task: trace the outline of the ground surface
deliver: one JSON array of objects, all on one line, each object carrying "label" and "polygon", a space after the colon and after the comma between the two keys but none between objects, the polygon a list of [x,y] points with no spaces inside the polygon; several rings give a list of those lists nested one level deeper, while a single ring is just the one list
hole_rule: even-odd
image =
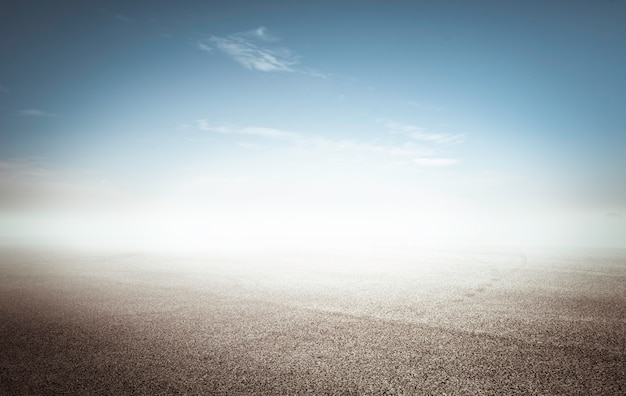
[{"label": "ground surface", "polygon": [[500,250],[426,250],[377,254],[301,253],[193,256],[79,252],[4,247],[0,259],[0,394],[537,394],[626,395],[626,251],[569,252],[565,253]]}]

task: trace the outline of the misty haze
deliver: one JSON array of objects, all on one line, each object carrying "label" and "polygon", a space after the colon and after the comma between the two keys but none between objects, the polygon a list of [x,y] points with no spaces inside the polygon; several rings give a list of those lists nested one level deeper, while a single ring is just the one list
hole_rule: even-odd
[{"label": "misty haze", "polygon": [[495,1],[431,0],[349,1],[33,0],[0,5],[0,395],[76,394],[321,395],[626,395],[626,50],[625,1]]}]

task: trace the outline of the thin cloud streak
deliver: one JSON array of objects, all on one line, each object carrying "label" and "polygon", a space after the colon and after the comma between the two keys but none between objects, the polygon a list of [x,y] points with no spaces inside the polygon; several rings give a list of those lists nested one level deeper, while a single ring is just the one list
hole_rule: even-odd
[{"label": "thin cloud streak", "polygon": [[197,125],[200,130],[224,135],[244,135],[284,141],[291,143],[294,148],[309,148],[334,151],[339,152],[358,152],[384,155],[388,157],[414,159],[424,159],[435,154],[435,150],[415,144],[414,142],[408,141],[401,144],[386,144],[361,141],[353,139],[331,139],[317,135],[308,135],[296,132],[282,130],[274,128],[260,127],[235,127],[227,125],[212,125],[205,119],[197,120]]},{"label": "thin cloud streak", "polygon": [[201,50],[206,52],[211,53],[213,52],[213,48],[212,48],[208,45],[200,41],[198,41],[197,44],[197,48]]},{"label": "thin cloud streak", "polygon": [[48,113],[42,110],[38,109],[25,109],[18,111],[18,115],[26,117],[54,117],[57,115],[50,113]]},{"label": "thin cloud streak", "polygon": [[281,39],[263,26],[253,30],[236,33],[223,37],[211,35],[208,39],[197,41],[197,48],[202,51],[210,53],[215,49],[225,54],[249,70],[253,70],[265,72],[283,72],[303,74],[317,78],[329,79],[332,75],[310,67],[296,67],[300,62],[300,57],[286,47],[277,45]]},{"label": "thin cloud streak", "polygon": [[295,139],[300,137],[301,135],[293,132],[285,131],[273,128],[259,127],[250,127],[238,128],[225,125],[211,125],[205,118],[197,121],[199,129],[205,131],[228,135],[249,135],[270,138],[288,138]]},{"label": "thin cloud streak", "polygon": [[[265,27],[261,27],[253,31],[233,34],[226,37],[211,36],[208,40],[210,44],[236,61],[248,69],[266,72],[294,72],[293,66],[298,63],[296,58],[287,48],[270,45],[269,44],[279,40],[268,34]],[[212,48],[205,42],[199,42],[199,49],[206,51],[205,47]]]},{"label": "thin cloud streak", "polygon": [[413,140],[428,142],[436,144],[456,144],[463,143],[465,139],[465,135],[461,134],[456,134],[434,133],[427,132],[422,128],[413,125],[400,123],[393,121],[386,121],[385,125],[389,132],[393,134],[402,134]]}]

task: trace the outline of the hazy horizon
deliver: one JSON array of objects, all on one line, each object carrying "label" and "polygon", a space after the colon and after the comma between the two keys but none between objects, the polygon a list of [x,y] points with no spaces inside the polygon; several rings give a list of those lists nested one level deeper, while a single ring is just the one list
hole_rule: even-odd
[{"label": "hazy horizon", "polygon": [[104,245],[183,250],[222,248],[299,247],[395,245],[406,246],[504,245],[626,248],[626,113],[622,110],[626,99],[625,2],[466,2],[460,1],[376,2],[235,2],[71,1],[59,3],[36,1],[3,6],[0,53],[0,236],[49,238],[80,246]]}]

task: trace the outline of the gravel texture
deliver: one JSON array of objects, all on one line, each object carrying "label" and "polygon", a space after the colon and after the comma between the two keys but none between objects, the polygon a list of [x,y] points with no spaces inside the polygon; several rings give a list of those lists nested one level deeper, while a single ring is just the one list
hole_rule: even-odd
[{"label": "gravel texture", "polygon": [[429,250],[372,255],[304,253],[188,256],[143,254],[85,253],[4,247],[0,260],[0,394],[339,394],[570,395],[626,395],[626,251],[521,252],[509,250]]}]

